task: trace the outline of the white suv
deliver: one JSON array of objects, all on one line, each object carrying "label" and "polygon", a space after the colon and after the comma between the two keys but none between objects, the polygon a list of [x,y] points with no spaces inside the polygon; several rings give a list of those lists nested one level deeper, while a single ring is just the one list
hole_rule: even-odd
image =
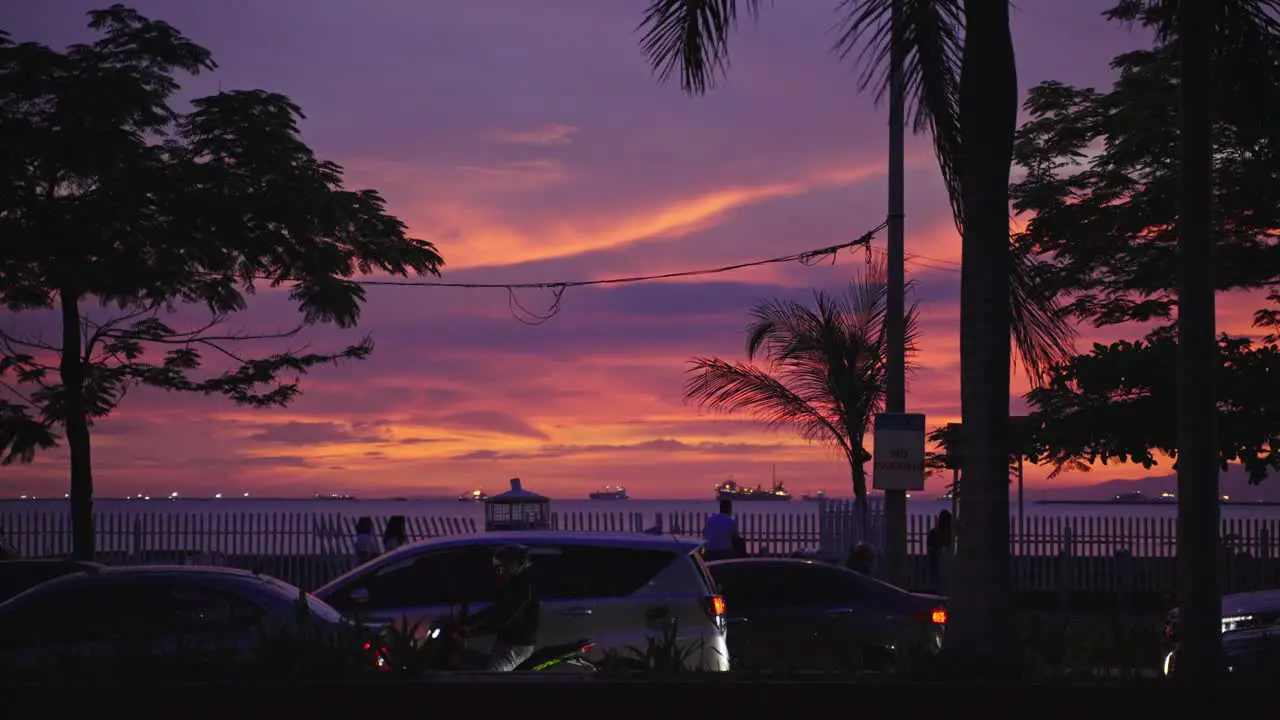
[{"label": "white suv", "polygon": [[[611,649],[623,660],[647,649],[650,638],[661,638],[673,626],[687,668],[727,672],[729,664],[725,635],[724,604],[700,556],[701,541],[667,536],[524,531],[488,533],[428,540],[401,547],[354,569],[315,591],[314,595],[345,614],[358,613],[370,623],[420,622],[425,625],[466,605],[470,613],[488,604],[496,589],[491,557],[500,546],[517,543],[529,548],[537,591],[541,601],[538,647],[545,647],[589,638],[595,641],[591,659],[602,660]],[[485,651],[492,637],[468,639],[470,650]]]}]

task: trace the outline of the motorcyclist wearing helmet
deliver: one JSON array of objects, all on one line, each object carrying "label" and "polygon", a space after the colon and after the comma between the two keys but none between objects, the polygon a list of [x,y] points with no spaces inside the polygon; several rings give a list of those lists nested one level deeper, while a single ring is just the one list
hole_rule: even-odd
[{"label": "motorcyclist wearing helmet", "polygon": [[528,548],[518,545],[508,545],[498,549],[492,557],[493,569],[499,584],[499,596],[495,603],[472,617],[464,631],[473,635],[494,635],[494,643],[484,669],[496,672],[507,672],[515,669],[534,653],[539,619],[540,604],[532,581]]}]

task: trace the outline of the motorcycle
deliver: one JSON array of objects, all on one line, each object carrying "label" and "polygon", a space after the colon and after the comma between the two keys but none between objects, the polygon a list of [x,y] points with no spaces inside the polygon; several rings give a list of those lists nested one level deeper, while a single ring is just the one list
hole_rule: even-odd
[{"label": "motorcycle", "polygon": [[[464,633],[460,632],[460,620],[454,616],[434,621],[427,630],[422,644],[427,667],[436,670],[462,670],[482,667],[484,659],[482,654],[466,650]],[[574,672],[594,672],[599,669],[587,656],[594,646],[594,641],[586,638],[572,642],[539,648],[527,659],[513,670],[517,672],[542,672],[552,670]]]}]

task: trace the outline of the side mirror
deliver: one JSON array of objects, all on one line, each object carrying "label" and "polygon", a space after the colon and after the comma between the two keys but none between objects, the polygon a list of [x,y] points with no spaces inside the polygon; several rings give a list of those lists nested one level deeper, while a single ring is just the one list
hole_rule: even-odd
[{"label": "side mirror", "polygon": [[369,601],[370,597],[368,589],[361,587],[351,591],[349,598],[352,605],[357,606],[361,606],[366,605]]}]

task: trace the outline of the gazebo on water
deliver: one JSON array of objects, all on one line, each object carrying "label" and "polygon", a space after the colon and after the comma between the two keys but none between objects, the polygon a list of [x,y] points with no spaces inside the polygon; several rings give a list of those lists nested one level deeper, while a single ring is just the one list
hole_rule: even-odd
[{"label": "gazebo on water", "polygon": [[511,490],[485,499],[485,531],[534,530],[549,530],[551,525],[550,499],[536,493],[523,489],[519,478],[510,479]]}]

